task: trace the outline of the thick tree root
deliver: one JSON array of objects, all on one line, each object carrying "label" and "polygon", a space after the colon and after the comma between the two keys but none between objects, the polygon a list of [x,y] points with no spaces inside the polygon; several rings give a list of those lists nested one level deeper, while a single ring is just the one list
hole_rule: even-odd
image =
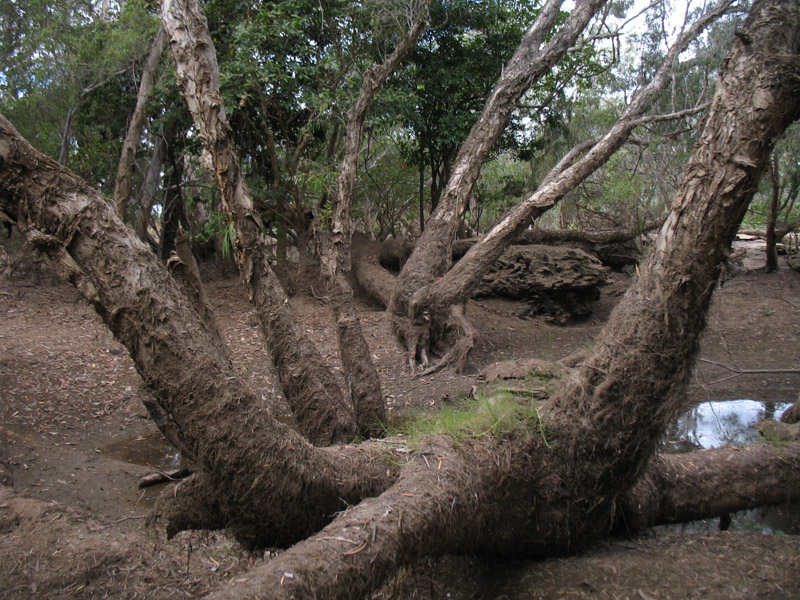
[{"label": "thick tree root", "polygon": [[430,343],[430,329],[428,324],[418,325],[414,323],[409,319],[395,315],[393,317],[393,330],[398,342],[406,351],[406,361],[411,372],[415,372],[418,365],[422,365],[423,369],[428,366],[428,354]]},{"label": "thick tree root", "polygon": [[453,451],[452,441],[442,438],[438,447],[432,446],[418,454],[413,464],[406,468],[398,482],[377,498],[370,499],[344,512],[317,534],[299,543],[280,556],[253,569],[241,579],[209,596],[211,600],[353,598],[364,598],[390,573],[424,555],[438,555],[449,549],[470,550],[470,538],[478,537],[480,528],[467,526],[466,522],[480,524],[483,512],[476,491],[483,486],[470,485],[470,494],[463,494],[466,483],[475,474],[476,464],[468,464],[463,454]]},{"label": "thick tree root", "polygon": [[159,520],[165,523],[167,537],[171,538],[182,531],[197,529],[214,530],[225,528],[226,524],[219,506],[213,495],[209,481],[202,473],[196,473],[194,476],[166,489],[158,499],[150,518],[151,523]]},{"label": "thick tree root", "polygon": [[465,315],[465,305],[452,305],[449,310],[449,318],[444,328],[454,332],[458,338],[438,363],[424,370],[418,377],[428,376],[450,366],[458,373],[463,373],[466,368],[468,357],[475,344],[477,332]]}]

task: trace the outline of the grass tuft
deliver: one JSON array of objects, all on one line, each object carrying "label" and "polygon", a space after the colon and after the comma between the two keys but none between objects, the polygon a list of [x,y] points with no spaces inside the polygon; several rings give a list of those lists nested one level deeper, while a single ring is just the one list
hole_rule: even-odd
[{"label": "grass tuft", "polygon": [[396,433],[402,434],[408,439],[411,446],[418,447],[421,441],[426,435],[437,434],[445,434],[460,442],[465,440],[492,436],[503,439],[539,436],[549,446],[544,427],[540,417],[537,404],[528,397],[521,398],[508,391],[498,390],[488,395],[483,391],[479,391],[474,398],[466,398],[456,406],[445,406],[433,413],[422,413],[405,422]]}]

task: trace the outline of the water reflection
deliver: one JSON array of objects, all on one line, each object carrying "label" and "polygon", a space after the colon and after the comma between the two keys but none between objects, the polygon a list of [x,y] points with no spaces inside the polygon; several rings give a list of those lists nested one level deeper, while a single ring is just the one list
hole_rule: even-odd
[{"label": "water reflection", "polygon": [[763,402],[746,399],[717,402],[707,402],[699,404],[682,415],[673,426],[668,429],[664,444],[666,451],[680,453],[728,445],[747,445],[757,442],[759,436],[754,426],[762,419],[778,419],[791,403]]},{"label": "water reflection", "polygon": [[[760,436],[754,426],[763,419],[779,419],[791,403],[770,402],[741,399],[737,400],[708,402],[696,405],[681,416],[669,429],[662,443],[667,452],[682,453],[728,445],[744,446],[757,442]],[[777,533],[800,534],[800,503],[738,512],[732,515],[731,530],[757,532],[767,534]],[[719,519],[707,519],[664,527],[669,531],[692,532],[716,531],[719,526]]]}]

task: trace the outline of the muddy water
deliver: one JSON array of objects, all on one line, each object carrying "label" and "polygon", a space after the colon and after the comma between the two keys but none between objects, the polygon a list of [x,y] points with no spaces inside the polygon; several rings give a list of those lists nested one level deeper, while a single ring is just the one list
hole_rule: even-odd
[{"label": "muddy water", "polygon": [[164,437],[161,433],[154,433],[149,435],[119,440],[114,442],[103,448],[104,452],[116,460],[151,467],[156,470],[169,470],[181,467],[180,454]]},{"label": "muddy water", "polygon": [[[728,445],[742,446],[757,442],[759,437],[754,425],[764,419],[778,419],[791,403],[763,402],[746,399],[700,403],[684,413],[668,431],[663,445],[668,452],[688,452]],[[731,530],[760,532],[766,534],[800,534],[800,503],[739,512],[732,515]],[[719,519],[708,519],[665,528],[672,531],[691,532],[715,531],[719,528]]]}]

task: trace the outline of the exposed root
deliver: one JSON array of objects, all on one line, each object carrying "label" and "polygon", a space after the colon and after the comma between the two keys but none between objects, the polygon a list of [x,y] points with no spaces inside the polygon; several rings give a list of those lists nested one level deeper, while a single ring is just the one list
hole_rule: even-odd
[{"label": "exposed root", "polygon": [[210,485],[202,473],[198,473],[193,476],[180,482],[175,486],[166,488],[159,498],[151,515],[150,521],[164,520],[166,527],[167,537],[171,538],[182,531],[197,529],[215,530],[223,528],[225,524],[222,520],[221,512],[217,503],[210,491]]},{"label": "exposed root", "polygon": [[459,374],[465,370],[469,354],[474,346],[477,332],[465,315],[465,305],[455,305],[450,307],[448,321],[443,329],[454,332],[458,336],[456,341],[437,364],[426,369],[416,377],[422,377],[430,375],[450,366]]},{"label": "exposed root", "polygon": [[408,319],[401,317],[395,315],[393,319],[393,331],[399,343],[406,350],[407,356],[407,363],[411,372],[415,371],[418,365],[427,368],[429,363],[428,355],[428,351],[430,344],[430,329],[429,322],[419,326]]},{"label": "exposed root", "polygon": [[[209,596],[212,600],[338,598],[364,598],[389,574],[425,555],[438,555],[451,548],[468,550],[476,533],[480,531],[480,498],[484,498],[479,481],[474,494],[460,495],[461,490],[474,475],[481,455],[455,453],[451,441],[441,438],[438,443],[429,446],[415,457],[415,463],[406,468],[397,483],[377,497],[364,501],[344,512],[318,533],[297,544],[279,556],[252,569],[245,576],[232,581]],[[488,463],[481,465],[483,472],[492,472]],[[461,527],[465,522],[473,519],[474,527]]]}]

